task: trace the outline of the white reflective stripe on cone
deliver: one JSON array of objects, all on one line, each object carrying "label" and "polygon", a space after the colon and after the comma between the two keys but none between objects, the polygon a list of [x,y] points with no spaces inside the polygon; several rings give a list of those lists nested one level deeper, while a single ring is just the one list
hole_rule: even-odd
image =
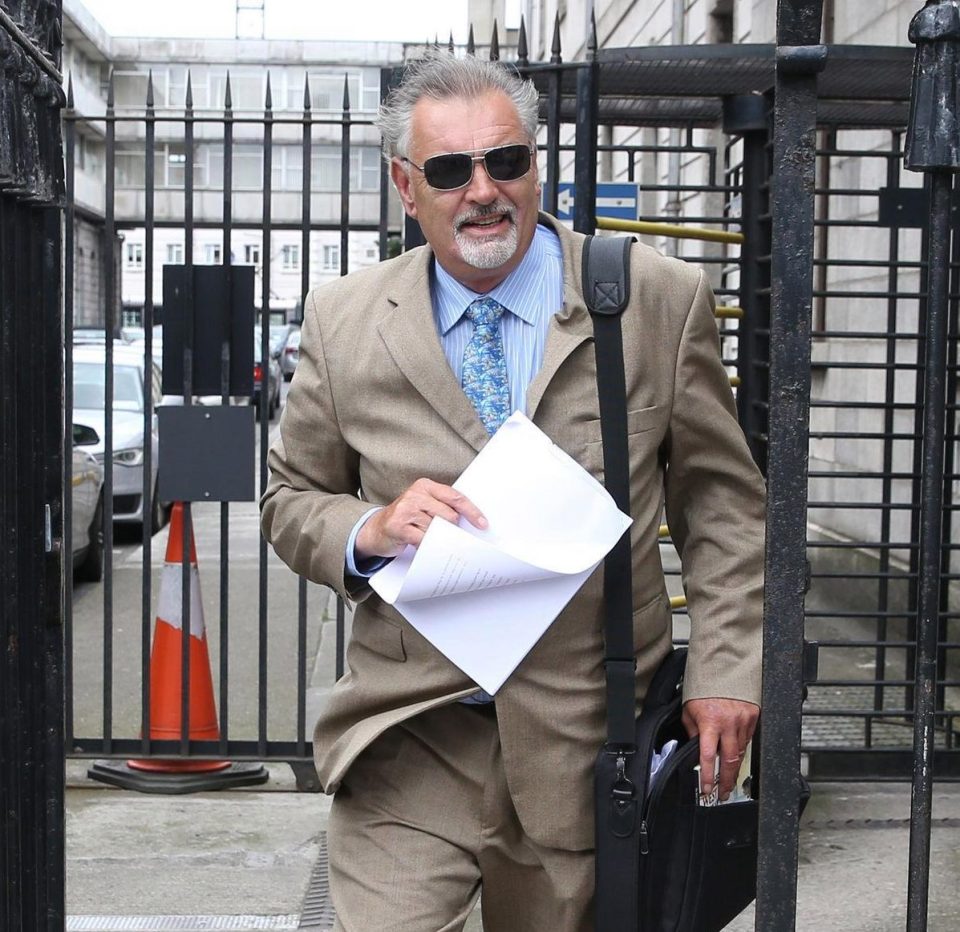
[{"label": "white reflective stripe on cone", "polygon": [[[158,619],[177,629],[182,629],[182,565],[166,563],[162,571],[158,610]],[[191,565],[190,634],[199,639],[204,638],[205,632],[198,568]]]}]

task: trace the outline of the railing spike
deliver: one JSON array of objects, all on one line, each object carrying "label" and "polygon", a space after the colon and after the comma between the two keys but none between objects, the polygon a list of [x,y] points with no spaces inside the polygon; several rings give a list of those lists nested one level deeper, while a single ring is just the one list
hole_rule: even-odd
[{"label": "railing spike", "polygon": [[266,111],[272,111],[272,100],[271,77],[270,71],[268,69],[266,79],[265,102],[264,106]]},{"label": "railing spike", "polygon": [[74,100],[73,89],[72,72],[68,72],[66,108],[70,110],[74,109]]},{"label": "railing spike", "polygon": [[344,79],[344,88],[342,105],[343,111],[349,111],[351,107],[349,91],[349,77],[345,72]]},{"label": "railing spike", "polygon": [[185,110],[193,110],[192,78],[190,68],[187,71],[187,76],[185,100]]},{"label": "railing spike", "polygon": [[312,103],[309,81],[309,73],[305,73],[303,106],[305,111],[311,111]]},{"label": "railing spike", "polygon": [[587,55],[588,59],[592,60],[596,58],[598,48],[597,31],[595,11],[591,11],[591,27],[587,43]]},{"label": "railing spike", "polygon": [[527,37],[525,23],[525,18],[521,16],[518,39],[518,46],[517,51],[518,63],[521,67],[529,65],[529,58]]},{"label": "railing spike", "polygon": [[225,86],[224,105],[225,112],[232,110],[232,89],[229,69],[228,71],[227,69]]},{"label": "railing spike", "polygon": [[449,35],[448,46],[448,51],[452,56],[455,52],[454,40],[452,30]]},{"label": "railing spike", "polygon": [[108,84],[106,104],[108,110],[113,111],[115,100],[114,75],[113,68],[110,68],[108,80]]},{"label": "railing spike", "polygon": [[148,69],[148,81],[146,95],[146,108],[149,110],[153,110],[155,105],[154,88],[152,74],[152,69]]},{"label": "railing spike", "polygon": [[494,18],[489,57],[490,61],[499,61],[500,57],[498,31],[498,27],[497,20]]},{"label": "railing spike", "polygon": [[558,64],[562,62],[561,53],[561,41],[560,18],[559,11],[556,15],[551,50],[551,63]]},{"label": "railing spike", "polygon": [[471,24],[469,28],[468,38],[467,43],[467,53],[472,56],[476,54],[473,25]]}]

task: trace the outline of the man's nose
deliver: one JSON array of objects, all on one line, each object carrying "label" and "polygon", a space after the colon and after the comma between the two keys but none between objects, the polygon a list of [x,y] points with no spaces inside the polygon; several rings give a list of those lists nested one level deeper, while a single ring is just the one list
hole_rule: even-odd
[{"label": "man's nose", "polygon": [[466,192],[468,198],[478,203],[486,204],[496,200],[499,194],[499,190],[496,184],[490,177],[486,170],[484,160],[479,160],[474,163],[473,175]]}]

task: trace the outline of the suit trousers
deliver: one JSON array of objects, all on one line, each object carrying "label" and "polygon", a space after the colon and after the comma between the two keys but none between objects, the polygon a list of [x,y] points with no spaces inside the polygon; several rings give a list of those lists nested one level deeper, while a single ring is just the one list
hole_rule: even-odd
[{"label": "suit trousers", "polygon": [[[462,929],[482,890],[481,909],[484,932],[592,932],[594,850],[569,851],[545,847],[530,839],[521,827],[507,786],[494,706],[475,706],[453,703],[424,713],[389,729],[371,744],[351,766],[333,801],[328,830],[331,890],[339,932],[454,932]],[[551,793],[550,773],[543,774],[543,793]]]}]

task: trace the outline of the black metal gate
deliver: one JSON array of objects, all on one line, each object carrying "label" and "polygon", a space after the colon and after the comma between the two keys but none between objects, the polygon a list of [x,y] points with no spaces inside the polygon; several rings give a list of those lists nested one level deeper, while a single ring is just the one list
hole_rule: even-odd
[{"label": "black metal gate", "polygon": [[[920,707],[916,678],[924,440],[932,437],[923,419],[927,296],[922,274],[929,245],[927,196],[916,177],[901,171],[913,50],[819,47],[820,3],[783,0],[777,46],[709,46],[614,50],[589,47],[587,62],[562,62],[557,28],[551,63],[529,62],[522,28],[516,66],[534,79],[542,93],[544,208],[558,213],[562,182],[575,182],[574,227],[630,230],[707,269],[720,301],[721,336],[745,432],[771,487],[764,761],[767,810],[758,928],[788,928],[793,914],[796,832],[796,773],[801,750],[811,779],[909,779],[917,763],[914,725],[931,721],[938,777],[960,776],[956,734],[958,574],[951,537],[955,512],[958,365],[954,343],[947,364],[947,451],[935,634],[936,685],[932,708]],[[110,346],[117,324],[116,234],[142,227],[145,286],[141,322],[147,334],[160,315],[153,274],[157,230],[180,228],[184,237],[182,264],[192,266],[194,230],[216,229],[222,240],[215,260],[228,277],[235,231],[259,230],[265,256],[278,231],[299,233],[301,295],[314,281],[312,238],[326,232],[339,234],[338,272],[347,273],[351,233],[377,233],[377,258],[385,258],[401,223],[391,219],[385,168],[379,165],[379,220],[356,222],[351,215],[352,151],[371,119],[355,113],[347,81],[339,113],[315,114],[308,82],[301,111],[273,107],[269,81],[260,112],[236,112],[227,80],[222,101],[195,110],[187,80],[182,107],[157,109],[149,81],[142,102],[118,110],[112,91],[104,114],[66,113],[68,214],[66,255],[67,365],[69,373],[75,267],[77,126],[95,117],[106,126],[102,329]],[[237,597],[237,511],[225,503],[216,510],[215,561],[220,567],[215,629],[219,739],[151,738],[149,651],[157,585],[149,529],[143,533],[137,605],[115,614],[110,506],[106,508],[107,576],[97,630],[70,631],[67,747],[74,757],[280,760],[295,765],[301,788],[315,788],[310,761],[309,707],[342,671],[347,613],[325,597],[273,565],[265,543],[257,536],[249,590]],[[143,128],[141,212],[116,216],[118,142],[134,124]],[[218,217],[194,220],[199,140],[221,146]],[[339,159],[338,217],[316,220],[314,158],[317,145],[335,145]],[[598,182],[640,182],[638,220],[625,224],[597,218]],[[237,217],[234,177],[241,146],[258,151],[260,178],[256,209]],[[157,183],[156,138],[176,127],[184,143],[176,182]],[[257,361],[268,366],[272,268],[265,261],[261,279]],[[277,188],[277,142],[300,149],[298,184]],[[265,483],[270,401],[260,393],[259,488]],[[958,334],[960,256],[953,244],[950,335]],[[288,643],[276,641],[278,590],[296,621]],[[301,214],[294,223],[274,220],[274,198],[298,196]],[[815,679],[805,639],[819,642],[820,679],[810,683],[800,735],[803,682]],[[72,713],[92,675],[101,697],[78,718]],[[159,186],[165,199],[183,198],[175,218],[155,219]],[[678,636],[683,634],[683,598],[674,588]],[[112,474],[114,449],[108,428],[104,467]],[[242,660],[233,647],[241,636],[255,649]],[[279,706],[271,697],[279,678],[288,691]],[[142,503],[146,515],[154,492],[145,478]],[[395,76],[387,69],[380,78],[381,93]],[[117,728],[114,709],[128,713]]]},{"label": "black metal gate", "polygon": [[62,167],[59,115],[62,104],[59,71],[60,3],[10,2],[0,13],[0,302],[0,581],[0,811],[0,927],[15,932],[64,928],[63,749],[63,676],[61,580],[62,473],[63,463],[60,250]]},{"label": "black metal gate", "polygon": [[[143,74],[143,97],[132,101],[125,86],[118,105],[114,76],[110,76],[103,113],[78,111],[70,82],[64,116],[67,196],[65,258],[67,413],[77,419],[78,354],[98,355],[106,399],[102,428],[104,575],[102,586],[67,583],[67,746],[69,756],[105,759],[90,774],[113,783],[123,760],[283,761],[293,766],[300,789],[317,790],[311,752],[312,705],[343,670],[344,608],[279,564],[260,535],[255,502],[267,482],[266,456],[282,386],[273,394],[273,331],[299,322],[300,308],[277,308],[272,277],[286,270],[286,256],[296,256],[298,294],[303,297],[320,273],[347,274],[353,236],[364,233],[375,246],[364,250],[368,262],[385,258],[389,248],[386,173],[374,149],[375,191],[377,219],[351,219],[351,199],[366,158],[355,139],[370,123],[370,113],[354,114],[350,90],[354,79],[339,73],[343,98],[319,112],[308,74],[298,108],[276,107],[268,71],[257,111],[247,103],[235,108],[230,75],[225,75],[222,98],[195,109],[189,71],[182,99],[174,110],[155,90],[152,74]],[[139,413],[142,437],[149,439],[166,393],[185,397],[214,419],[248,399],[235,398],[230,373],[236,366],[259,369],[262,388],[253,388],[259,436],[248,451],[257,478],[243,505],[219,500],[217,494],[184,503],[183,579],[189,575],[190,539],[196,539],[207,601],[192,605],[188,585],[174,599],[182,604],[184,629],[203,604],[216,708],[215,734],[199,736],[190,729],[190,657],[185,647],[178,683],[155,683],[151,669],[151,641],[161,593],[166,533],[152,515],[164,502],[164,443],[142,441],[141,485],[133,490],[140,510],[126,526],[113,521],[128,509],[112,483],[123,480],[125,450],[116,425],[120,414],[113,385],[131,345],[140,356],[145,374]],[[236,360],[237,333],[216,344],[213,370],[201,368],[199,346],[186,339],[170,353],[171,282],[182,280],[177,312],[201,331],[213,305],[232,303],[241,292],[241,271],[257,274],[255,304],[244,311],[257,319],[253,353]],[[104,125],[103,215],[91,211],[77,194],[84,128],[93,122]],[[150,719],[160,689],[174,690],[173,704],[183,703],[175,736]],[[122,313],[122,277],[132,266],[143,270],[140,306]],[[82,282],[84,241],[100,244],[96,289]],[[92,290],[97,295],[95,319],[82,328],[73,326]],[[314,669],[322,632],[328,632],[330,669]],[[297,218],[277,219],[279,200],[298,202]],[[315,217],[316,202],[336,198],[337,214]],[[220,475],[237,471],[237,463],[215,450]],[[213,290],[200,294],[198,272],[214,272]],[[150,371],[176,364],[176,385]],[[314,267],[318,236],[326,234],[323,266]],[[220,169],[216,182],[206,173],[212,151]],[[212,382],[217,395],[202,399],[199,385]],[[199,230],[206,234],[206,254],[197,255]],[[85,533],[85,527],[67,527],[70,541]],[[177,140],[177,162],[172,160],[170,138]],[[326,164],[335,151],[336,169]]]}]

